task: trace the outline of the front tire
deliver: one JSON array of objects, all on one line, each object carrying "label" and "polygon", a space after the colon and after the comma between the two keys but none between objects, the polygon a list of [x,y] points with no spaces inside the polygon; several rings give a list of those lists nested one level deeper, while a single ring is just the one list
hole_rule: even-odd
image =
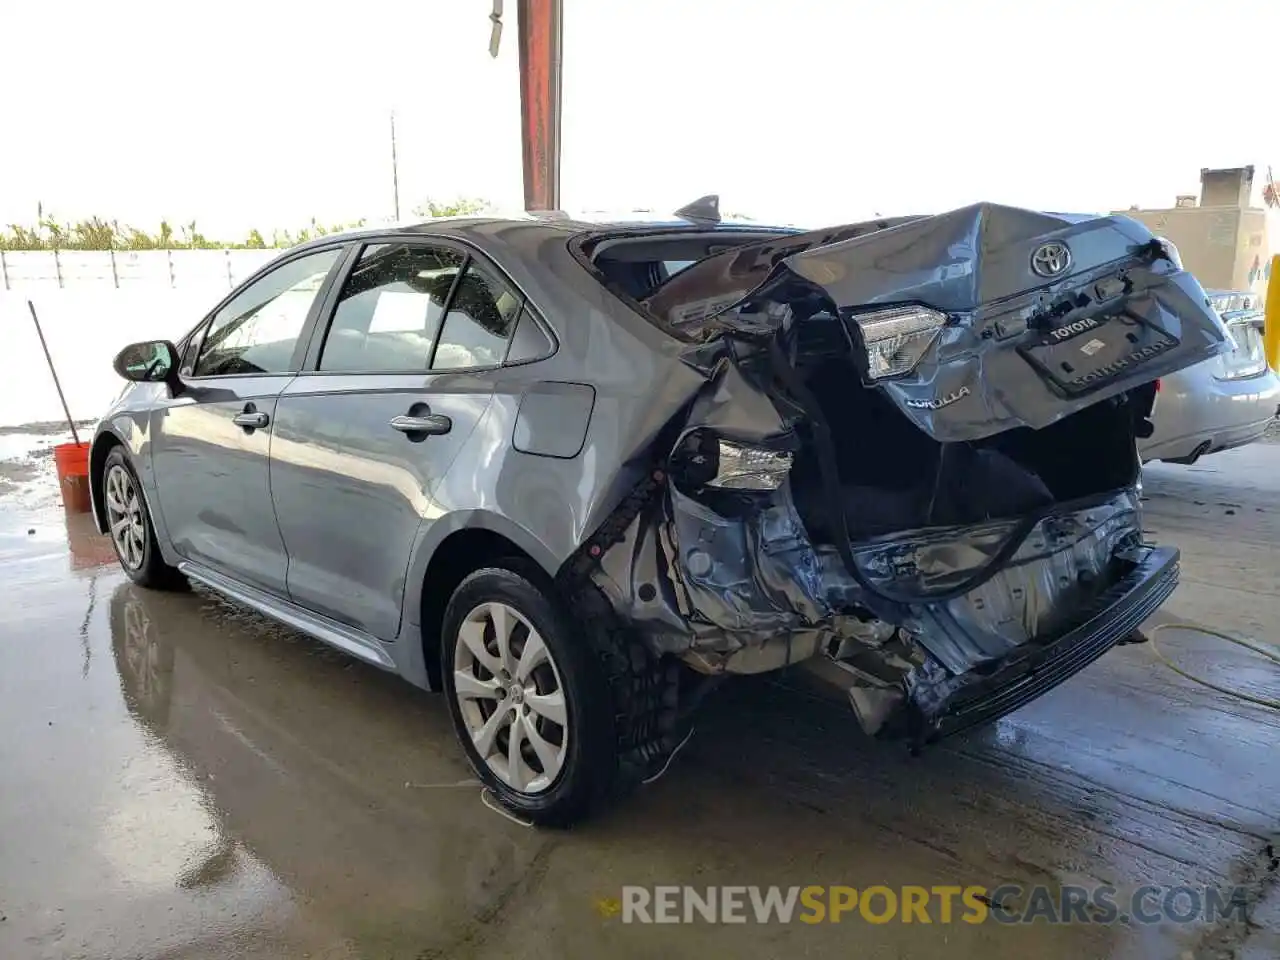
[{"label": "front tire", "polygon": [[140,586],[157,589],[185,589],[188,585],[186,578],[175,568],[166,563],[159,549],[148,505],[140,483],[123,448],[118,446],[109,451],[104,466],[102,500],[108,523],[108,532],[120,564],[126,575]]},{"label": "front tire", "polygon": [[637,783],[650,764],[670,750],[663,693],[666,675],[647,651],[601,621],[604,611],[575,603],[575,619],[568,618],[551,582],[535,568],[513,563],[511,568],[489,567],[470,574],[453,593],[442,622],[441,673],[455,730],[478,777],[510,811],[541,825],[567,826],[586,817]]}]

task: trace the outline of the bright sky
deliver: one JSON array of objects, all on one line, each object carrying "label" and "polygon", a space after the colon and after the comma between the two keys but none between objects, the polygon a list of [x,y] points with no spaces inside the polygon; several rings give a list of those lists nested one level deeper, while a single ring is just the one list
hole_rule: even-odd
[{"label": "bright sky", "polygon": [[[1264,70],[1280,40],[1280,4],[1272,0],[1063,0],[1057,3],[978,0],[565,0],[562,199],[567,208],[669,210],[705,192],[720,192],[725,211],[813,226],[867,215],[939,210],[982,199],[1061,210],[1172,205],[1175,193],[1196,193],[1201,166],[1280,166],[1280,129]],[[359,4],[245,0],[5,0],[0,50],[5,75],[0,163],[0,223],[34,221],[37,201],[64,220],[93,214],[151,226],[162,217],[215,234],[391,214],[388,112],[397,115],[402,207],[406,212],[424,199],[475,196],[514,206],[521,201],[514,0],[506,0],[507,29],[498,61],[487,54],[491,0],[363,0]]]}]

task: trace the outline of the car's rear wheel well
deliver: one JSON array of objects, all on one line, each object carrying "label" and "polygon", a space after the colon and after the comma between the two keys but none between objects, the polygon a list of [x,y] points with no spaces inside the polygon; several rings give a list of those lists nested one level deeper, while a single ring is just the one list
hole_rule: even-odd
[{"label": "car's rear wheel well", "polygon": [[457,531],[446,537],[433,553],[424,576],[420,619],[425,665],[433,690],[442,690],[440,671],[441,624],[450,599],[461,582],[474,571],[487,567],[518,567],[525,571],[538,567],[530,555],[504,536],[491,530],[472,528]]},{"label": "car's rear wheel well", "polygon": [[[109,433],[104,433],[101,437],[93,446],[90,459],[89,470],[89,477],[91,496],[94,502],[101,506],[102,487],[107,457],[115,447],[123,445],[120,439]],[[99,509],[96,514],[100,525],[100,532],[105,532],[105,511]]]}]

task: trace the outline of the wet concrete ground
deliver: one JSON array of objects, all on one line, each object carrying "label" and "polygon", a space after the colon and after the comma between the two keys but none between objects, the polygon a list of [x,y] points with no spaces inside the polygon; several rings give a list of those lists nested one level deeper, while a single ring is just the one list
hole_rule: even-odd
[{"label": "wet concrete ground", "polygon": [[[694,737],[665,777],[608,817],[570,833],[529,830],[486,809],[454,742],[442,701],[202,592],[166,596],[129,587],[85,516],[64,518],[54,499],[45,459],[29,460],[0,495],[0,958],[790,956],[999,958],[1280,957],[1277,849],[1280,845],[1280,715],[1191,684],[1157,663],[1147,647],[1120,648],[1056,691],[994,726],[911,758],[896,748],[865,743],[841,709],[769,683],[741,683],[709,702]],[[1248,919],[1208,925],[873,925],[853,916],[838,924],[625,926],[615,912],[622,885],[1007,884],[1242,884],[1249,898]],[[1274,642],[1280,634],[1280,446],[1261,445],[1209,458],[1193,468],[1156,465],[1147,472],[1149,527],[1184,550],[1184,583],[1156,619],[1196,622]],[[1265,696],[1280,696],[1280,672],[1248,652],[1189,631],[1164,631],[1161,649],[1196,673]],[[50,439],[4,436],[0,457]]]}]

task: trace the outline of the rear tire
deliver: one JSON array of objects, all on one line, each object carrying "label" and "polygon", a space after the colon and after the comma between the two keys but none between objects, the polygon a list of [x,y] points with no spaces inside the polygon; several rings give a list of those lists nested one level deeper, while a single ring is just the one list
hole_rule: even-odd
[{"label": "rear tire", "polygon": [[462,581],[450,600],[442,622],[441,665],[443,684],[454,726],[472,768],[503,805],[519,816],[543,825],[566,826],[586,818],[633,787],[671,751],[669,731],[674,727],[674,666],[669,673],[641,644],[614,628],[607,605],[597,593],[573,599],[574,616],[568,616],[552,582],[533,565],[514,562],[508,567],[481,568]]},{"label": "rear tire", "polygon": [[124,573],[135,583],[146,588],[171,590],[188,588],[189,584],[184,575],[165,562],[158,545],[148,505],[140,483],[123,448],[118,445],[107,454],[103,472],[102,501],[108,524],[108,533]]}]

